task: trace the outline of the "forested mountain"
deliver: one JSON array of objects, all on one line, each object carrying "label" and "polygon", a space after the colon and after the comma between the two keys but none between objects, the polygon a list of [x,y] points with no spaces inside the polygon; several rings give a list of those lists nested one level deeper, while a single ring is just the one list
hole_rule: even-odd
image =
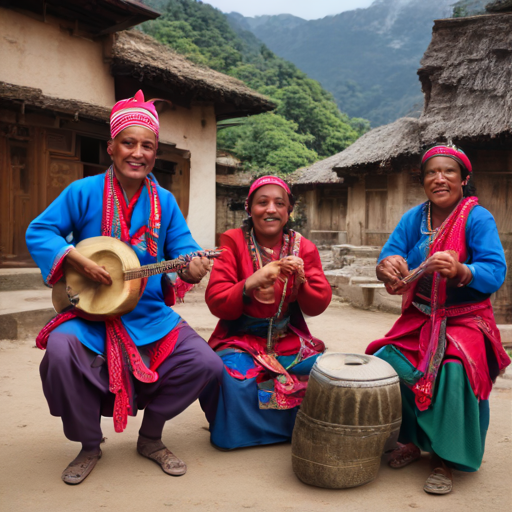
[{"label": "forested mountain", "polygon": [[242,160],[246,168],[262,172],[289,173],[320,158],[340,152],[370,128],[367,120],[350,117],[339,110],[332,96],[316,81],[310,78],[293,64],[277,56],[251,33],[239,27],[236,32],[231,28],[225,15],[211,6],[194,0],[145,0],[146,4],[159,10],[163,14],[158,19],[142,24],[142,30],[195,62],[212,68],[240,79],[254,89],[272,98],[278,106],[275,112],[250,117],[242,121],[241,125],[220,130],[218,138],[220,148],[230,151]]},{"label": "forested mountain", "polygon": [[[307,21],[290,15],[264,16],[249,18],[236,13],[227,14],[232,27],[238,33],[249,30],[260,39],[277,55],[292,62],[309,76],[317,80],[333,94],[340,110],[350,115],[369,119],[374,127],[388,123],[402,116],[421,111],[423,100],[420,84],[416,72],[420,65],[420,60],[429,43],[434,19],[452,16],[454,0],[375,0],[368,8],[354,10],[316,20]],[[463,10],[481,2],[478,0],[465,0],[458,2]]]}]

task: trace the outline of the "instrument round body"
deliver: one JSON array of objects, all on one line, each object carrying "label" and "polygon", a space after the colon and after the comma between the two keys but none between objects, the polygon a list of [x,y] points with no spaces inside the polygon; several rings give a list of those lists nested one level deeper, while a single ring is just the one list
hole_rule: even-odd
[{"label": "instrument round body", "polygon": [[54,286],[52,297],[53,305],[58,313],[70,305],[69,295],[78,295],[77,308],[89,314],[109,318],[123,315],[135,309],[140,297],[142,279],[125,280],[124,271],[140,268],[140,263],[138,257],[131,247],[116,238],[101,236],[86,239],[76,244],[76,249],[84,256],[92,260],[107,270],[112,278],[112,285],[108,286],[93,281],[81,274],[68,264],[64,264],[64,278]]},{"label": "instrument round body", "polygon": [[297,416],[292,438],[292,463],[295,474],[305,483],[319,487],[340,489],[362,485],[376,479],[383,452],[395,447],[401,423],[401,396],[398,376],[390,365],[377,357],[357,354],[329,353],[321,356],[316,362],[311,372],[306,394]]}]

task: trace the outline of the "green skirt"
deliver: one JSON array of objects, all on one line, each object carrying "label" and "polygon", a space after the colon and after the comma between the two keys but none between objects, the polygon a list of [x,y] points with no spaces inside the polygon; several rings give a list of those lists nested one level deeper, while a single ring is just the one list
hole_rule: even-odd
[{"label": "green skirt", "polygon": [[478,400],[474,394],[463,366],[456,362],[447,362],[441,366],[438,376],[432,404],[426,411],[419,411],[415,404],[415,395],[404,382],[408,382],[417,375],[411,375],[416,371],[396,347],[386,346],[375,354],[390,363],[401,378],[402,408],[402,422],[399,439],[401,443],[413,443],[423,451],[435,453],[455,469],[469,472],[478,471],[482,461],[490,416],[488,400]]}]

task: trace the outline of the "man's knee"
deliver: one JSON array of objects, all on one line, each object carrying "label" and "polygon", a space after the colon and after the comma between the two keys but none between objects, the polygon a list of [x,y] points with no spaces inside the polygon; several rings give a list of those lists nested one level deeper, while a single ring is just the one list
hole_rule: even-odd
[{"label": "man's knee", "polygon": [[68,364],[71,360],[73,350],[72,349],[72,345],[74,342],[74,336],[58,332],[52,332],[49,337],[46,350],[46,358],[51,365],[59,365]]},{"label": "man's knee", "polygon": [[207,350],[204,350],[199,359],[198,357],[198,373],[203,376],[204,376],[205,380],[210,381],[216,380],[220,381],[222,378],[223,368],[223,364],[222,360],[214,351],[207,347]]}]

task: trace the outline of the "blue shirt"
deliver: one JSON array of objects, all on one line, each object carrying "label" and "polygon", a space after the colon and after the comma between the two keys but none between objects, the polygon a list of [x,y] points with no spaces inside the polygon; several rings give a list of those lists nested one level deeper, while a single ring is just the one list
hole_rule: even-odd
[{"label": "blue shirt", "polygon": [[[495,221],[491,213],[482,206],[478,205],[473,208],[468,217],[466,228],[466,243],[468,254],[465,264],[470,268],[473,277],[471,282],[464,288],[451,288],[447,291],[448,297],[447,303],[476,302],[483,300],[499,289],[502,285],[505,279],[507,267],[503,248],[498,233]],[[405,258],[410,269],[416,268],[428,257],[429,249],[429,238],[427,226],[427,202],[417,206],[406,212],[382,249],[378,261],[392,255],[399,255]]]},{"label": "blue shirt", "polygon": [[[105,173],[76,181],[69,185],[49,207],[30,224],[26,234],[27,245],[32,256],[40,268],[46,282],[53,268],[60,260],[68,248],[87,238],[101,235]],[[180,320],[180,316],[165,304],[161,281],[163,275],[156,275],[148,278],[146,288],[135,309],[120,318],[131,338],[138,347],[159,340],[174,328]],[[161,209],[161,225],[159,235],[156,261],[171,259],[199,250],[199,246],[194,240],[174,197],[169,191],[157,186]],[[105,353],[105,322],[92,322],[77,318],[63,323],[54,331],[74,334],[87,347],[98,353]],[[150,200],[146,187],[144,187],[134,208],[129,232],[131,237],[143,226],[147,225],[150,212]],[[136,246],[131,246],[135,251],[142,265],[155,262],[155,258]]]}]

